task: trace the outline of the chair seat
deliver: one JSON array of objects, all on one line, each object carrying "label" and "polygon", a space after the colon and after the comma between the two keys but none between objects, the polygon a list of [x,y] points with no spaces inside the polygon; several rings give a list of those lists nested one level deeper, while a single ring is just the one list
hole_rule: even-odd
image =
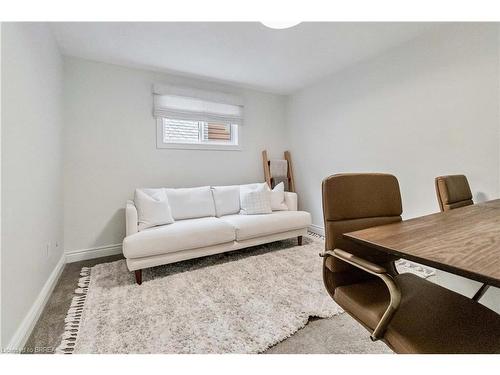
[{"label": "chair seat", "polygon": [[[397,353],[500,353],[500,315],[473,300],[414,275],[406,273],[395,277],[395,282],[400,286],[402,298],[400,306],[390,323],[383,338],[386,343]],[[373,330],[382,316],[389,302],[389,293],[384,283],[378,278],[364,282],[335,288],[334,299],[339,305],[368,328]]]}]

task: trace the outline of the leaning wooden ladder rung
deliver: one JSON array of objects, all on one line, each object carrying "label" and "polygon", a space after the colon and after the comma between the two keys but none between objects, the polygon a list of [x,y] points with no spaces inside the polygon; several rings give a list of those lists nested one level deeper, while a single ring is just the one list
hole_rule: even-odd
[{"label": "leaning wooden ladder rung", "polygon": [[[291,155],[289,151],[284,151],[284,158],[287,162],[287,171],[288,191],[295,192],[294,178],[293,174],[291,158]],[[266,181],[270,188],[272,188],[273,176],[271,176],[270,165],[270,161],[268,158],[267,152],[265,149],[262,153],[264,173],[265,182]]]}]

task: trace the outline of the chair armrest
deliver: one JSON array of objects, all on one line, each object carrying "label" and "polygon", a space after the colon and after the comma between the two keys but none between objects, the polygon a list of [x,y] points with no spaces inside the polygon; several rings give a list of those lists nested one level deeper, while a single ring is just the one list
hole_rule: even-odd
[{"label": "chair armrest", "polygon": [[288,208],[288,210],[293,211],[297,211],[298,207],[297,200],[297,193],[293,192],[285,192],[285,203]]},{"label": "chair armrest", "polygon": [[138,215],[137,210],[133,201],[132,200],[128,200],[126,204],[126,236],[133,234],[138,232]]},{"label": "chair armrest", "polygon": [[374,274],[378,274],[387,273],[387,270],[383,267],[377,264],[371,262],[340,249],[334,249],[333,252],[336,257],[366,271]]},{"label": "chair armrest", "polygon": [[370,336],[373,341],[380,339],[384,334],[386,329],[400,305],[401,299],[401,292],[399,286],[396,284],[391,275],[389,275],[384,267],[366,260],[340,249],[335,249],[333,251],[327,250],[320,256],[333,256],[354,266],[378,277],[384,282],[388,289],[390,296],[390,301],[388,306],[382,317]]}]

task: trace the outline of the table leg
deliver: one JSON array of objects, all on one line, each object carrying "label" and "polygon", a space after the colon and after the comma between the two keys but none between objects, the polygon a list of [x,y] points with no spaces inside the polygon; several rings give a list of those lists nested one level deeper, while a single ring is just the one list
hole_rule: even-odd
[{"label": "table leg", "polygon": [[485,294],[489,287],[489,285],[485,284],[483,284],[480,288],[475,294],[472,298],[475,301],[479,301],[480,298]]}]

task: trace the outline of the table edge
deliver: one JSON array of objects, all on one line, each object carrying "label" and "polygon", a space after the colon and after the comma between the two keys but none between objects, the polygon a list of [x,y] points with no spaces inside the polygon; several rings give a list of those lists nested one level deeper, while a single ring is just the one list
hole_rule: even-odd
[{"label": "table edge", "polygon": [[396,255],[401,258],[416,262],[425,265],[447,272],[480,282],[500,288],[500,280],[470,271],[469,271],[446,264],[423,258],[398,251],[398,250],[383,246],[354,236],[350,234],[355,232],[348,232],[341,235],[346,239],[375,249],[389,254]]}]

